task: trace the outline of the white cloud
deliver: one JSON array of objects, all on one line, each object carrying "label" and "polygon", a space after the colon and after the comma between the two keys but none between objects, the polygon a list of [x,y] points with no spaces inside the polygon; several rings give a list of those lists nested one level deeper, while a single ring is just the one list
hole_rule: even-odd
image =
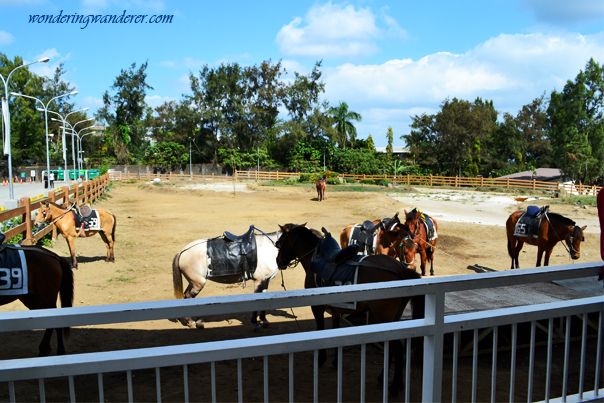
[{"label": "white cloud", "polygon": [[79,103],[80,108],[87,108],[85,107],[91,108],[89,112],[100,108],[103,107],[103,103],[102,99],[91,96],[85,96]]},{"label": "white cloud", "polygon": [[14,36],[12,35],[8,32],[4,31],[0,31],[0,45],[7,45],[11,44],[14,40]]},{"label": "white cloud", "polygon": [[570,25],[582,23],[604,22],[604,6],[601,0],[575,0],[571,1],[565,0],[523,0],[520,4],[521,7],[528,10],[533,13],[535,18],[538,22],[543,23],[560,26]]},{"label": "white cloud", "polygon": [[47,77],[53,77],[56,69],[60,63],[69,60],[71,56],[71,53],[69,53],[62,58],[61,55],[55,48],[51,48],[44,51],[35,57],[34,60],[38,60],[44,57],[48,57],[50,58],[49,62],[45,63],[37,63],[30,66],[30,70],[36,74]]},{"label": "white cloud", "polygon": [[379,65],[354,65],[349,63],[333,68],[324,69],[327,99],[333,104],[340,100],[348,102],[350,108],[364,115],[363,123],[359,125],[359,137],[364,138],[369,133],[385,133],[389,124],[397,133],[409,133],[409,115],[402,116],[398,115],[413,110],[413,114],[433,113],[446,97],[455,97],[472,101],[477,97],[492,99],[497,109],[515,114],[520,108],[545,92],[549,93],[554,89],[561,90],[568,79],[574,79],[592,56],[600,63],[604,62],[604,33],[592,35],[568,34],[550,36],[541,34],[513,35],[502,34],[485,42],[463,54],[439,53],[428,55],[416,61],[408,59],[395,59]]},{"label": "white cloud", "polygon": [[178,101],[178,98],[165,96],[166,97],[162,97],[158,95],[153,95],[149,96],[146,96],[145,101],[149,107],[153,109],[165,103],[166,102],[174,101]]},{"label": "white cloud", "polygon": [[381,30],[376,26],[375,16],[369,8],[356,9],[351,5],[345,6],[329,2],[323,5],[315,5],[311,7],[304,18],[306,25],[302,25],[302,17],[296,17],[288,24],[282,27],[275,39],[282,53],[289,56],[296,56],[330,58],[345,56],[364,56],[376,53],[378,49],[373,41],[381,35]]}]

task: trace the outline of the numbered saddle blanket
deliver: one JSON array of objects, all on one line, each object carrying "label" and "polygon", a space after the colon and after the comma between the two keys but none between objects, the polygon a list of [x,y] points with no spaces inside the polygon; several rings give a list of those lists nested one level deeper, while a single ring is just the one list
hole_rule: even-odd
[{"label": "numbered saddle blanket", "polygon": [[23,295],[28,293],[28,278],[27,265],[24,253],[22,249],[19,245],[3,245],[0,245],[0,296],[17,295]]},{"label": "numbered saddle blanket", "polygon": [[208,240],[207,245],[208,268],[207,277],[208,278],[237,275],[242,275],[244,279],[252,278],[257,266],[257,246],[253,226],[243,235],[239,236],[235,236],[227,232],[223,237],[219,237]]},{"label": "numbered saddle blanket", "polygon": [[73,213],[76,228],[79,232],[83,227],[84,231],[97,231],[101,230],[100,220],[98,212],[96,209],[92,209],[89,216],[85,217],[79,214],[75,210]]},{"label": "numbered saddle blanket", "polygon": [[526,211],[519,219],[515,227],[514,236],[520,237],[531,238],[538,238],[540,225],[542,220],[545,216],[548,210],[548,205],[541,208],[537,206],[528,206]]}]

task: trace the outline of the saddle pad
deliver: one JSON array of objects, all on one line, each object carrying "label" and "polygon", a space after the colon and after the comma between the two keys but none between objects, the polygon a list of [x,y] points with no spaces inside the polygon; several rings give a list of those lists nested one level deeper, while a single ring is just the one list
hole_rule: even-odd
[{"label": "saddle pad", "polygon": [[429,242],[437,238],[438,238],[437,232],[436,232],[433,220],[429,216],[424,214],[423,220],[422,221],[426,227],[427,239],[428,243]]},{"label": "saddle pad", "polygon": [[[352,285],[358,283],[358,265],[351,265],[346,263],[339,265],[334,269],[333,266],[329,267],[321,262],[313,261],[313,264],[311,268],[314,272],[315,284],[319,287],[333,286]],[[346,309],[356,310],[357,301],[353,301],[351,302],[346,302],[331,304],[331,306]],[[360,262],[368,256],[365,255],[356,255],[348,261]],[[326,280],[324,276],[329,276]]]},{"label": "saddle pad", "polygon": [[539,234],[539,230],[541,221],[544,215],[543,214],[536,217],[532,217],[526,213],[524,213],[515,225],[514,236],[528,238],[538,238]]},{"label": "saddle pad", "polygon": [[88,217],[83,217],[74,212],[74,219],[77,231],[81,230],[82,223],[83,223],[85,231],[100,231],[101,229],[100,217],[97,210],[93,209]]},{"label": "saddle pad", "polygon": [[19,245],[2,245],[3,247],[0,253],[0,296],[21,295],[28,294],[28,275],[27,264],[23,250],[20,249]]},{"label": "saddle pad", "polygon": [[251,278],[256,270],[257,264],[257,249],[255,235],[248,240],[243,240],[235,242],[227,240],[223,238],[216,238],[208,240],[207,245],[208,269],[207,278],[237,275],[242,275],[244,279]]},{"label": "saddle pad", "polygon": [[373,255],[377,245],[377,230],[375,234],[364,231],[361,224],[355,224],[350,232],[349,239],[349,245],[354,245],[356,244],[361,246],[359,253],[361,255]]}]

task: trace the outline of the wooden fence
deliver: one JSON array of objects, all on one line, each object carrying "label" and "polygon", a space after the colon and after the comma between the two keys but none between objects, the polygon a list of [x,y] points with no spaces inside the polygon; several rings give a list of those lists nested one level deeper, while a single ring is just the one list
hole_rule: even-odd
[{"label": "wooden fence", "polygon": [[[554,182],[503,178],[465,177],[451,177],[427,175],[423,176],[407,175],[362,175],[340,174],[341,178],[350,178],[358,182],[365,179],[376,180],[380,179],[390,181],[393,185],[424,186],[480,187],[489,187],[518,188],[536,191],[560,191],[564,188],[568,194],[583,195],[596,195],[602,187]],[[169,181],[178,180],[251,180],[263,181],[282,180],[294,177],[299,177],[300,173],[287,172],[247,171],[235,170],[234,176],[208,175],[179,175],[175,174],[129,173],[114,172],[109,174],[112,180],[146,180],[150,181],[156,178]]]},{"label": "wooden fence", "polygon": [[20,205],[18,208],[0,212],[0,223],[13,218],[21,217],[23,223],[3,233],[8,240],[20,234],[23,234],[23,241],[19,244],[26,245],[30,245],[34,244],[51,231],[53,231],[53,238],[56,234],[56,230],[54,225],[48,226],[34,235],[33,232],[33,222],[31,213],[40,207],[43,201],[49,201],[61,204],[67,202],[77,202],[79,206],[96,201],[105,191],[110,179],[108,174],[104,175],[89,181],[85,181],[78,185],[77,182],[72,188],[65,186],[54,191],[50,191],[47,198],[38,199],[33,203],[28,196],[20,199]]}]

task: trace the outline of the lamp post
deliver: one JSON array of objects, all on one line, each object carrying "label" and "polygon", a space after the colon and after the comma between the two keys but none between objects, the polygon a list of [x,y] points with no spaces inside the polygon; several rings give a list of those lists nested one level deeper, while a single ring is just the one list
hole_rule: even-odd
[{"label": "lamp post", "polygon": [[[82,139],[87,135],[92,134],[97,132],[93,131],[85,134],[84,134],[80,137],[78,131],[79,149],[79,153],[83,153],[84,152],[82,149]],[[78,153],[79,169],[80,171],[82,168],[82,164],[83,160],[81,158],[79,154]],[[86,129],[88,129],[93,127],[95,126],[90,126],[90,127],[83,129],[80,132]]]},{"label": "lamp post", "polygon": [[192,139],[190,139],[190,175],[192,180],[192,174],[193,176],[192,169]]},{"label": "lamp post", "polygon": [[[90,118],[78,122],[73,125],[69,124],[69,122],[66,122],[70,127],[72,131],[72,159],[74,167],[74,178],[75,180],[76,172],[75,174],[76,168],[76,159],[75,155],[76,155],[74,140],[74,136],[78,136],[75,133],[75,126],[76,126],[81,123],[88,121],[94,120],[94,118]],[[79,158],[79,153],[78,156]]]},{"label": "lamp post", "polygon": [[[87,107],[76,111],[73,111],[69,113],[64,117],[57,112],[51,111],[47,111],[58,115],[61,119],[60,121],[57,119],[51,118],[53,121],[61,122],[65,125],[62,126],[63,130],[62,140],[63,146],[63,155],[65,167],[65,181],[67,184],[67,167],[66,146],[65,127],[68,123],[67,121],[67,117],[72,114],[78,112],[86,111],[90,108]],[[36,108],[40,111],[44,111],[40,108]],[[72,144],[73,146],[73,141]]]},{"label": "lamp post", "polygon": [[38,98],[22,94],[13,92],[11,92],[11,95],[24,97],[36,100],[42,104],[45,114],[46,136],[46,142],[47,164],[47,173],[50,177],[49,153],[48,134],[48,105],[56,99],[67,96],[72,95],[76,95],[79,91],[72,91],[72,92],[60,95],[55,97],[48,101],[46,105]]},{"label": "lamp post", "polygon": [[9,192],[10,198],[8,207],[11,208],[17,207],[17,203],[14,199],[14,193],[12,179],[12,165],[11,152],[10,129],[10,120],[8,84],[12,73],[18,69],[38,62],[45,63],[49,61],[49,57],[44,57],[34,62],[28,63],[14,68],[9,74],[5,81],[4,78],[1,74],[0,77],[4,85],[5,92],[5,96],[2,102],[2,107],[5,111],[3,115],[5,122],[4,154],[8,156],[8,172],[10,180],[9,181]]}]

